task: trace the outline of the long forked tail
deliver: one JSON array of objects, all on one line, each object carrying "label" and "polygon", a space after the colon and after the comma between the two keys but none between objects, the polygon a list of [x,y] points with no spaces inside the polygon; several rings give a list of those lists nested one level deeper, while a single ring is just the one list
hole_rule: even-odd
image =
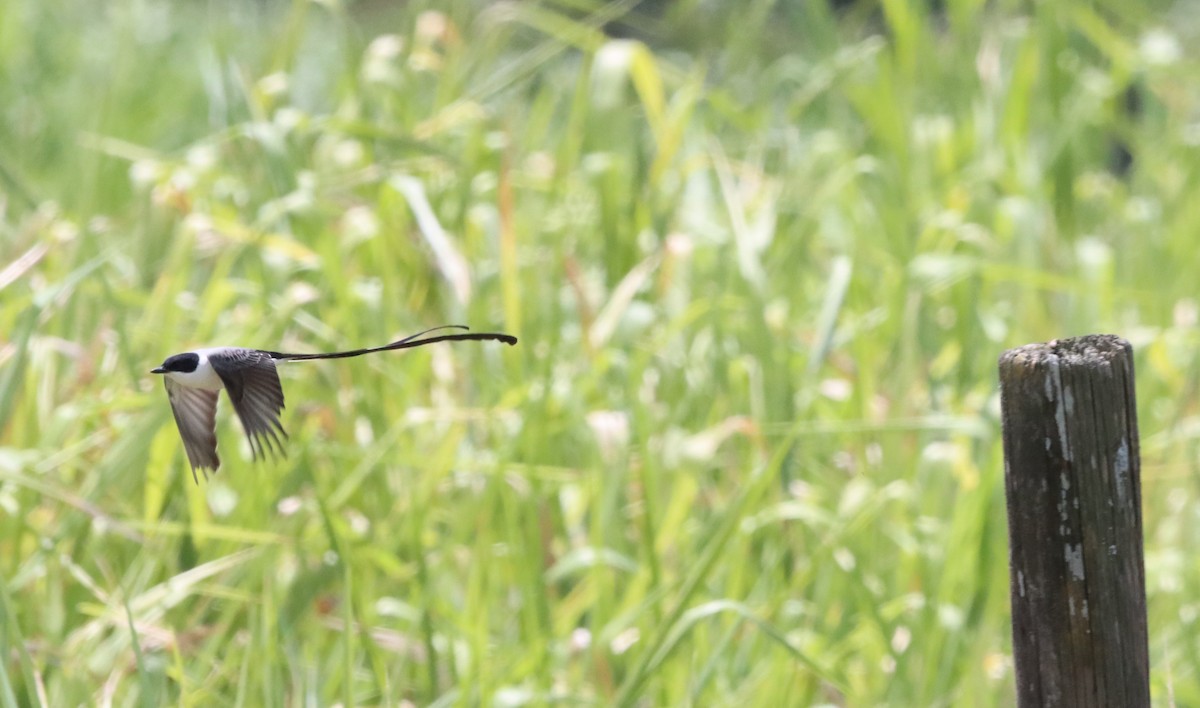
[{"label": "long forked tail", "polygon": [[518,342],[516,336],[500,333],[463,333],[439,335],[421,339],[426,335],[440,330],[451,329],[470,329],[462,325],[444,325],[419,332],[392,343],[382,346],[330,353],[302,354],[263,351],[273,359],[294,361],[347,358],[378,352],[413,348],[444,341],[463,341],[467,340],[484,341],[500,341],[513,346]]}]

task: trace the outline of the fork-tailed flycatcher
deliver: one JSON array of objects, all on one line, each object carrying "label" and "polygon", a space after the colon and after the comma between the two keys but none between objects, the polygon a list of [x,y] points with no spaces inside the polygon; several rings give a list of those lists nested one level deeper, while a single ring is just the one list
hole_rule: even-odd
[{"label": "fork-tailed flycatcher", "polygon": [[284,405],[284,395],[276,369],[276,361],[294,361],[356,357],[370,353],[411,348],[444,341],[493,340],[515,345],[517,337],[500,333],[457,333],[421,338],[425,335],[443,329],[469,329],[460,325],[448,325],[424,331],[384,346],[329,353],[299,354],[235,347],[223,347],[200,349],[170,356],[150,373],[162,374],[173,412],[195,480],[197,468],[207,477],[208,470],[216,471],[220,465],[215,432],[215,415],[219,390],[225,389],[243,426],[255,459],[265,456],[268,451],[285,455],[279,435],[287,437],[279,417]]}]

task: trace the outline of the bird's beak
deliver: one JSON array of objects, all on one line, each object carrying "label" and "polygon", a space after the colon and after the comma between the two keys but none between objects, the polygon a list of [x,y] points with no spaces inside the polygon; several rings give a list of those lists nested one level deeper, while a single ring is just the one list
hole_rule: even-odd
[{"label": "bird's beak", "polygon": [[160,374],[165,374],[166,370],[161,367],[158,367],[154,369],[149,373]]}]

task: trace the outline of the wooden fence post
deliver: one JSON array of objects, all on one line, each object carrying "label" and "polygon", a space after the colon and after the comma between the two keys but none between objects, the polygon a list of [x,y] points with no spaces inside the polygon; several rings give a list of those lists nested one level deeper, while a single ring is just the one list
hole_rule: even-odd
[{"label": "wooden fence post", "polygon": [[1127,341],[1113,335],[1091,335],[1010,349],[999,360],[1010,554],[1010,586],[1017,695],[1019,706],[1150,706],[1139,456],[1132,350]]}]

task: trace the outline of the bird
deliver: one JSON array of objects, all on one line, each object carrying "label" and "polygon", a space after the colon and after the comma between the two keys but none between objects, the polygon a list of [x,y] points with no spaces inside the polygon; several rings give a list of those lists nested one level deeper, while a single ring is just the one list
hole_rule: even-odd
[{"label": "bird", "polygon": [[255,460],[266,457],[268,453],[287,456],[280,437],[288,438],[279,417],[285,406],[284,396],[275,362],[349,358],[372,353],[418,347],[438,342],[471,340],[499,341],[513,346],[519,340],[510,334],[463,332],[425,337],[445,329],[470,329],[462,325],[443,325],[420,332],[383,346],[328,353],[300,354],[230,346],[198,349],[169,356],[150,373],[162,375],[172,410],[190,465],[194,481],[198,484],[197,469],[207,478],[210,470],[215,473],[220,466],[215,429],[215,417],[219,391],[224,388],[241,422]]}]

